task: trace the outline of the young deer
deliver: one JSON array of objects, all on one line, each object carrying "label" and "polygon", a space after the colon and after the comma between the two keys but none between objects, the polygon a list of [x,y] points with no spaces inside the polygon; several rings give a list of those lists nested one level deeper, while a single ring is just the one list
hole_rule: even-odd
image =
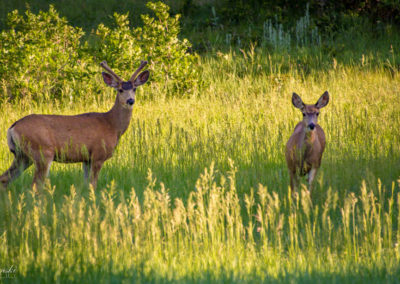
[{"label": "young deer", "polygon": [[102,72],[103,79],[106,84],[116,89],[118,93],[113,107],[107,113],[86,113],[72,116],[58,115],[39,115],[35,114],[29,115],[17,121],[8,129],[7,140],[10,151],[16,156],[10,168],[0,176],[0,187],[6,188],[9,183],[16,178],[34,162],[36,168],[32,185],[42,186],[47,175],[52,162],[73,163],[82,162],[85,178],[90,180],[91,185],[96,188],[98,174],[104,162],[111,157],[120,137],[127,129],[131,119],[133,106],[135,102],[135,92],[137,87],[146,83],[149,77],[149,71],[140,72],[148,62],[142,61],[139,67],[133,74],[129,81],[124,81],[110,69],[104,60],[100,65],[109,73]]},{"label": "young deer", "polygon": [[322,156],[326,143],[324,130],[317,124],[317,121],[320,109],[326,106],[329,101],[329,93],[326,91],[319,99],[315,105],[306,105],[296,93],[293,93],[292,102],[295,107],[300,109],[303,115],[303,120],[297,124],[292,135],[286,145],[286,152],[285,154],[290,176],[290,184],[292,192],[297,190],[298,184],[298,176],[303,176],[307,174],[310,193],[312,189],[312,183],[320,166]]}]

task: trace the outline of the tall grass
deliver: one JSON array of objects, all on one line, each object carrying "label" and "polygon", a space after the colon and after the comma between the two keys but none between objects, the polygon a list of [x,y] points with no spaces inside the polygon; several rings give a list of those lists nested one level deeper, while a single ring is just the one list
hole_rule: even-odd
[{"label": "tall grass", "polygon": [[261,185],[244,196],[244,211],[242,211],[235,181],[236,169],[232,163],[227,176],[218,174],[213,165],[205,170],[197,181],[186,202],[179,198],[172,200],[164,184],[158,184],[149,170],[143,202],[139,202],[136,192],[133,188],[127,193],[121,192],[117,198],[115,183],[111,183],[109,187],[96,192],[91,187],[87,197],[73,185],[60,203],[55,200],[55,187],[48,186],[40,196],[29,190],[15,197],[10,193],[3,196],[1,204],[3,218],[0,224],[4,231],[1,237],[0,264],[4,267],[11,263],[18,268],[15,279],[22,282],[33,281],[98,281],[105,282],[132,279],[139,281],[218,281],[222,282],[267,281],[306,281],[326,279],[342,282],[365,281],[394,281],[398,279],[400,251],[398,246],[400,231],[398,227],[400,203],[399,185],[394,184],[386,191],[381,187],[368,189],[364,183],[359,194],[349,193],[339,202],[338,193],[329,188],[321,202],[315,203],[305,189],[294,199],[287,191],[282,197]]},{"label": "tall grass", "polygon": [[[259,49],[223,52],[201,59],[203,88],[194,97],[182,99],[168,99],[152,84],[139,90],[131,124],[112,158],[101,171],[97,191],[85,185],[80,165],[53,164],[47,187],[38,196],[29,188],[32,178],[32,168],[14,182],[6,192],[1,194],[0,216],[0,269],[13,265],[17,270],[13,282],[109,282],[113,281],[164,282],[173,281],[264,282],[383,282],[393,282],[399,280],[400,200],[399,176],[400,168],[400,109],[399,96],[400,84],[398,70],[388,68],[391,57],[369,54],[355,62],[328,61],[320,57],[270,55]],[[304,188],[293,197],[288,190],[288,176],[284,160],[284,145],[302,115],[290,103],[292,91],[300,94],[306,103],[314,103],[326,89],[330,92],[331,100],[320,116],[320,124],[327,134],[327,145],[315,190],[310,196]],[[19,118],[30,113],[74,114],[89,111],[106,111],[114,102],[114,91],[105,87],[102,97],[87,93],[86,100],[61,106],[53,103],[37,105],[26,102],[16,106],[4,104],[0,112],[0,142],[0,169],[5,170],[13,159],[6,146],[6,129]],[[99,74],[93,81],[103,85]]]}]

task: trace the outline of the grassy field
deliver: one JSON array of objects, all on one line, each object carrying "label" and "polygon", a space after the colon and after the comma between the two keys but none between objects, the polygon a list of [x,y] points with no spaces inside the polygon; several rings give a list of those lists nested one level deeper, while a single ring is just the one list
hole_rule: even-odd
[{"label": "grassy field", "polygon": [[[85,185],[81,165],[53,164],[46,189],[38,196],[30,189],[32,169],[28,170],[1,195],[0,216],[0,269],[17,268],[8,279],[3,272],[0,281],[9,282],[151,282],[324,282],[345,283],[398,282],[400,278],[400,134],[400,80],[398,71],[390,69],[391,57],[370,55],[345,63],[324,60],[322,55],[313,58],[270,55],[263,49],[244,51],[217,52],[212,56],[201,56],[199,63],[204,84],[197,95],[190,98],[168,99],[150,83],[138,92],[131,125],[121,140],[113,158],[107,162],[101,171],[97,191]],[[331,101],[321,112],[320,123],[327,135],[327,145],[315,189],[310,197],[304,189],[294,199],[289,193],[289,180],[284,158],[284,146],[302,114],[290,104],[292,91],[300,94],[306,103],[314,103],[326,89],[330,92]],[[13,159],[6,142],[6,130],[18,118],[31,113],[75,114],[83,112],[108,110],[114,102],[114,91],[105,87],[102,96],[90,94],[80,102],[61,106],[55,103],[41,104],[26,101],[18,105],[3,104],[0,113],[0,170],[5,170]],[[324,68],[302,68],[298,59],[311,62]],[[99,75],[92,79],[102,85],[99,67]]]},{"label": "grassy field", "polygon": [[[97,189],[90,188],[84,181],[81,164],[53,164],[46,187],[38,193],[30,188],[34,168],[29,169],[0,194],[0,283],[132,283],[165,282],[272,283],[400,283],[400,34],[394,26],[381,23],[376,26],[359,17],[344,17],[341,28],[328,35],[314,34],[314,42],[308,33],[297,39],[293,32],[271,23],[228,26],[211,7],[215,1],[193,0],[204,4],[195,19],[182,19],[182,34],[193,43],[192,51],[200,52],[194,70],[200,74],[199,84],[183,94],[171,94],[171,87],[155,79],[138,90],[131,123],[114,154],[101,170]],[[7,147],[6,132],[13,122],[30,113],[67,114],[109,110],[114,103],[116,92],[103,83],[100,66],[91,82],[83,75],[92,74],[91,60],[96,49],[81,48],[76,57],[82,56],[81,66],[63,77],[58,66],[52,71],[44,62],[48,50],[45,38],[25,50],[34,40],[28,37],[17,45],[0,43],[1,52],[13,64],[39,65],[47,72],[45,80],[38,78],[41,74],[15,68],[0,79],[0,98],[17,98],[12,102],[3,101],[0,111],[0,172],[9,168],[13,157]],[[289,179],[284,156],[285,144],[302,115],[291,103],[292,92],[298,93],[305,103],[315,103],[326,89],[330,94],[330,102],[322,111],[318,121],[327,135],[327,145],[311,196],[305,186],[293,196],[289,189]],[[129,18],[136,27],[146,1],[88,1],[77,4],[73,1],[56,2],[54,7],[75,26],[81,26],[87,33],[83,40],[94,38],[90,32],[100,23],[111,24],[113,12],[131,11]],[[5,28],[5,14],[16,8],[23,10],[26,1],[5,1],[0,8],[0,28]],[[47,9],[48,1],[30,1],[33,12]],[[173,13],[181,10],[185,1],[166,1],[171,4]],[[51,75],[57,75],[59,96],[54,96]],[[10,86],[18,86],[25,96],[10,96]],[[170,73],[171,81],[187,73]],[[307,32],[314,27],[309,23],[302,25]],[[124,46],[116,36],[117,51]],[[292,33],[292,42],[281,41]],[[131,53],[137,39],[131,38]],[[61,35],[65,29],[61,27],[54,34]],[[88,63],[90,72],[81,74]],[[18,84],[22,79],[31,89]],[[132,70],[118,70],[129,76]],[[31,90],[44,90],[44,94],[36,94]],[[103,54],[116,56],[112,50]],[[272,38],[268,31],[277,31]]]}]

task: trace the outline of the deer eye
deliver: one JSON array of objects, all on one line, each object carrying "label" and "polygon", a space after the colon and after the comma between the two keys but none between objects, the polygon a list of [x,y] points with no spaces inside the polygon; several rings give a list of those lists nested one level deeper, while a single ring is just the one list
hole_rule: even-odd
[{"label": "deer eye", "polygon": [[317,117],[319,114],[320,113],[316,113]]},{"label": "deer eye", "polygon": [[305,117],[305,113],[302,113],[303,117]]},{"label": "deer eye", "polygon": [[119,89],[118,92],[121,93],[123,92],[123,89]]}]

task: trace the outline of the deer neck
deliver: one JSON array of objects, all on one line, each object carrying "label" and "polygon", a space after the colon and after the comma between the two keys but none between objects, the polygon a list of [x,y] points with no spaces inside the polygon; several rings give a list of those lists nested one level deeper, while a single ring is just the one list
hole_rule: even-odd
[{"label": "deer neck", "polygon": [[315,140],[317,135],[316,133],[316,129],[312,131],[306,128],[308,127],[303,123],[302,126],[300,133],[299,141],[300,145],[299,144],[299,149],[305,150],[309,147],[312,146]]},{"label": "deer neck", "polygon": [[115,128],[119,138],[125,132],[129,125],[132,115],[132,109],[129,109],[122,106],[119,102],[117,96],[117,98],[114,105],[109,112],[107,112],[108,119],[113,128]]}]

